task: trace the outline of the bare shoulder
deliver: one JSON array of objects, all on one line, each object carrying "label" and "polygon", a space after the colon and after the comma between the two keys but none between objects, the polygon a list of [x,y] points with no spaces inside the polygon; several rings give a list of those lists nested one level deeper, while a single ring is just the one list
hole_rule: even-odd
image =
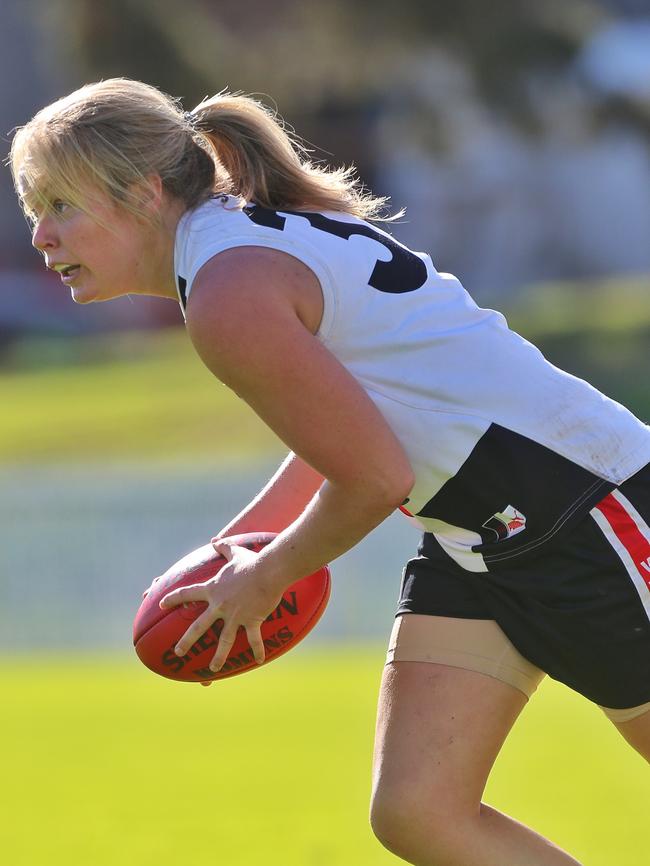
[{"label": "bare shoulder", "polygon": [[[314,334],[314,321],[309,327],[304,320],[321,312],[311,293],[321,290],[314,275],[293,257],[269,249],[248,247],[234,249],[214,257],[200,270],[190,295],[187,312],[188,333],[197,352],[209,370],[223,383],[237,393],[294,453],[326,479],[354,486],[366,483],[367,478],[386,478],[397,467],[410,471],[404,452],[389,426],[359,382]],[[301,295],[311,295],[310,302],[303,306]]]},{"label": "bare shoulder", "polygon": [[214,256],[200,270],[194,282],[187,306],[186,318],[188,335],[205,365],[221,380],[250,403],[254,392],[263,387],[269,393],[272,379],[280,390],[284,387],[291,369],[306,363],[305,356],[312,357],[321,345],[314,335],[322,315],[322,294],[316,276],[298,260],[282,252],[261,247],[237,247]]},{"label": "bare shoulder", "polygon": [[204,323],[216,314],[223,324],[225,317],[249,316],[252,310],[278,313],[283,307],[292,310],[305,327],[313,334],[317,332],[323,313],[323,296],[318,278],[310,268],[298,259],[282,251],[256,246],[243,246],[230,249],[216,255],[202,267],[194,281],[187,311],[188,328],[195,326],[198,320]]}]

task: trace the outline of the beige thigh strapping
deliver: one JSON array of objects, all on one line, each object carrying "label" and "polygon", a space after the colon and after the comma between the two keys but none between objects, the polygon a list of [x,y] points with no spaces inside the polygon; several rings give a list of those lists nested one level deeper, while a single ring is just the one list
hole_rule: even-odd
[{"label": "beige thigh strapping", "polygon": [[531,697],[545,674],[521,655],[509,640],[495,621],[444,617],[415,614],[405,614],[396,618],[389,644],[387,662],[414,661],[436,663],[478,672],[493,677],[511,685]]},{"label": "beige thigh strapping", "polygon": [[601,708],[611,721],[615,723],[620,723],[632,720],[645,713],[650,711],[650,702],[632,708],[622,709],[614,709],[601,706]]},{"label": "beige thigh strapping", "polygon": [[[391,634],[386,662],[414,661],[436,663],[486,674],[511,685],[530,697],[546,674],[521,655],[495,621],[455,618],[414,614],[405,614],[397,617]],[[650,702],[635,707],[623,709],[600,708],[615,723],[629,721],[650,710]]]}]

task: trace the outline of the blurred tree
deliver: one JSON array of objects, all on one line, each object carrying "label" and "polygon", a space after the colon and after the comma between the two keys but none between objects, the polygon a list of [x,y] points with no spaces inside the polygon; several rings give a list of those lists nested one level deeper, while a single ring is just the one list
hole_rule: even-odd
[{"label": "blurred tree", "polygon": [[[223,53],[219,46],[222,41],[218,21],[210,20],[208,28],[195,21],[195,14],[199,11],[196,3],[188,0],[183,4],[183,15],[179,16],[178,4],[166,2],[151,3],[146,0],[113,0],[99,4],[91,0],[67,0],[76,23],[74,52],[86,78],[93,80],[117,76],[124,76],[139,79],[155,85],[169,93],[187,95],[190,101],[198,95],[211,91],[215,83],[207,81],[206,63],[196,63],[196,58],[209,56],[214,68],[214,80],[218,82]],[[210,51],[206,51],[208,39]]]},{"label": "blurred tree", "polygon": [[350,4],[350,15],[370,43],[375,45],[378,41],[408,39],[412,55],[434,44],[463,59],[471,71],[479,94],[489,105],[492,111],[507,115],[520,125],[536,127],[527,92],[531,74],[552,74],[565,68],[577,54],[585,38],[604,15],[595,0],[545,0],[544,4],[533,0],[493,0],[488,5],[482,0],[455,0],[454,4],[419,0],[401,2],[397,16],[393,0],[373,0],[372,15],[364,4]]}]

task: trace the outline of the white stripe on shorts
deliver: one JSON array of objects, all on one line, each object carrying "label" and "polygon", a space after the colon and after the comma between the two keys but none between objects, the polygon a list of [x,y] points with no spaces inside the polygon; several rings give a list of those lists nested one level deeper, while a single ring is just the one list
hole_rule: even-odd
[{"label": "white stripe on shorts", "polygon": [[650,620],[650,528],[629,500],[618,489],[611,492],[592,509],[590,513],[621,560],[634,584],[647,615]]}]

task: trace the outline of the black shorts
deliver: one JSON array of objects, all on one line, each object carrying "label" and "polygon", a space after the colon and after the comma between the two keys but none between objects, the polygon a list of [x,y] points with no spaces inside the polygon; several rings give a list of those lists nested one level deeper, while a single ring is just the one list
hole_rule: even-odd
[{"label": "black shorts", "polygon": [[491,572],[469,573],[450,558],[431,534],[425,533],[418,555],[406,565],[397,615],[408,613],[495,620],[521,654],[540,669],[601,706],[619,709],[631,708],[650,701],[650,465],[602,499],[567,535],[549,544],[535,558]]}]

